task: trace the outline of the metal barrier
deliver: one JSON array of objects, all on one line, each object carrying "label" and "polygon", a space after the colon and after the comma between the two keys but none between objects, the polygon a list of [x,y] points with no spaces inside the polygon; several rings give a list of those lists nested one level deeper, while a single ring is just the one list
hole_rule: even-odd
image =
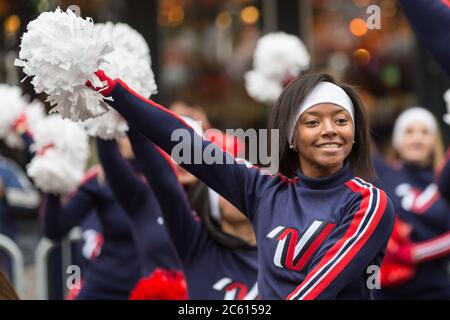
[{"label": "metal barrier", "polygon": [[36,249],[35,254],[36,271],[37,279],[36,294],[38,300],[48,300],[49,296],[48,283],[49,285],[48,272],[48,259],[52,250],[59,244],[61,245],[62,259],[62,276],[63,292],[67,292],[65,286],[67,278],[66,270],[72,263],[72,258],[71,247],[72,243],[82,239],[82,233],[81,228],[74,228],[70,233],[68,237],[59,243],[53,242],[46,238],[41,239]]},{"label": "metal barrier", "polygon": [[24,260],[22,252],[18,246],[13,240],[6,236],[0,233],[0,250],[6,251],[5,252],[11,260],[12,274],[12,283],[16,290],[19,297],[23,297],[25,290],[24,283],[25,285],[24,276],[25,278],[24,265]]}]

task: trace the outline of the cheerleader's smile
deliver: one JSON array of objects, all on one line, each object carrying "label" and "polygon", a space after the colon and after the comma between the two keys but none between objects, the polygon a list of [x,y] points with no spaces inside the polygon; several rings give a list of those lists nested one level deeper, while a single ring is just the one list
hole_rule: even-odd
[{"label": "cheerleader's smile", "polygon": [[301,166],[304,173],[312,172],[313,176],[332,173],[342,168],[345,160],[351,152],[354,138],[354,129],[351,117],[343,108],[333,104],[325,103],[313,107],[304,113],[300,119],[297,128],[296,144],[300,157]]},{"label": "cheerleader's smile", "polygon": [[330,151],[334,151],[341,148],[342,146],[342,144],[338,143],[326,143],[322,144],[316,145],[317,148],[324,150]]}]

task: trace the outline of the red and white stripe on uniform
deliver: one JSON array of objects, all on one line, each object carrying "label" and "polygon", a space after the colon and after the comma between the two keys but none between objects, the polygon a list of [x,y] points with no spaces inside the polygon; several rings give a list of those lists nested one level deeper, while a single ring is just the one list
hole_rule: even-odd
[{"label": "red and white stripe on uniform", "polygon": [[337,277],[360,251],[376,229],[385,211],[387,204],[387,197],[385,193],[360,179],[357,178],[350,181],[346,184],[353,192],[362,194],[362,199],[359,210],[355,214],[345,234],[332,248],[327,251],[322,259],[316,267],[310,272],[302,283],[288,296],[287,300],[312,300],[317,298]]}]

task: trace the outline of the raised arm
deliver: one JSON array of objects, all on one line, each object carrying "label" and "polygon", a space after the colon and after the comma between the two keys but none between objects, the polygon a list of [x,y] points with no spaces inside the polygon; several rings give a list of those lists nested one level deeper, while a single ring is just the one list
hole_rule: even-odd
[{"label": "raised arm", "polygon": [[159,150],[146,138],[134,129],[132,127],[128,134],[138,163],[140,167],[147,179],[160,205],[169,234],[181,259],[185,261],[190,258],[194,251],[203,230],[201,224],[195,219],[185,193],[176,176],[171,165],[170,160],[163,152]]},{"label": "raised arm", "polygon": [[387,244],[393,229],[394,221],[394,208],[392,202],[383,191],[373,187],[364,185],[360,186],[353,183],[347,185],[356,193],[360,193],[362,200],[353,203],[348,209],[348,213],[343,216],[341,224],[333,229],[318,252],[314,257],[305,279],[288,297],[289,300],[335,299],[344,288],[364,273],[366,268],[372,264],[380,266],[383,258],[379,255],[374,257],[374,252],[380,252]]},{"label": "raised arm", "polygon": [[450,52],[448,49],[448,45],[450,42],[450,2],[447,0],[400,0],[402,6],[405,13],[421,41],[427,46],[437,61],[448,75],[450,75]]},{"label": "raised arm", "polygon": [[148,195],[148,188],[144,181],[138,177],[138,173],[134,171],[130,164],[121,156],[117,143],[114,141],[109,141],[98,139],[97,142],[97,148],[100,161],[104,170],[105,176],[108,183],[113,192],[115,197],[124,210],[132,217],[140,212],[143,205],[145,205],[146,198]]},{"label": "raised arm", "polygon": [[110,141],[98,140],[97,145],[99,156],[104,169],[106,179],[116,199],[129,217],[131,224],[131,228],[145,273],[148,273],[159,267],[172,268],[179,265],[179,261],[172,244],[166,235],[166,229],[160,223],[160,219],[162,215],[160,206],[155,195],[149,186],[122,156],[115,141]]},{"label": "raised arm", "polygon": [[[223,196],[251,219],[261,197],[267,189],[276,183],[280,182],[280,179],[264,175],[256,168],[249,168],[242,164],[238,164],[234,158],[209,141],[202,140],[184,121],[171,112],[152,101],[141,97],[130,89],[120,80],[115,81],[109,78],[102,73],[98,73],[102,80],[108,81],[110,90],[101,92],[106,95],[110,95],[114,101],[109,102],[130,124],[167,153],[173,156],[182,155],[183,159],[182,166],[196,176],[211,188]],[[204,153],[211,155],[208,160],[215,159],[214,164],[208,164],[203,157]]]}]

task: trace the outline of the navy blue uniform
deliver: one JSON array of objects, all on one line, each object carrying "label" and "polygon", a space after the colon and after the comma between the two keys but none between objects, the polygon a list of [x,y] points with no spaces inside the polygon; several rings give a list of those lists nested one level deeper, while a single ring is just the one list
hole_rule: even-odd
[{"label": "navy blue uniform", "polygon": [[415,277],[405,284],[384,289],[378,296],[384,299],[450,299],[450,279],[447,271],[448,255],[450,251],[450,207],[441,197],[436,184],[433,169],[429,168],[420,168],[410,165],[404,165],[396,169],[389,167],[378,158],[375,163],[380,180],[380,185],[393,199],[397,213],[400,219],[412,227],[411,238],[414,244],[414,250],[417,263]]},{"label": "navy blue uniform", "polygon": [[122,156],[115,141],[107,141],[98,139],[97,142],[98,154],[105,172],[106,179],[118,202],[125,211],[130,219],[131,228],[139,252],[144,275],[149,275],[157,268],[176,271],[182,269],[181,264],[175,250],[164,226],[159,205],[152,191],[146,183]]},{"label": "navy blue uniform", "polygon": [[391,201],[384,192],[353,176],[347,163],[336,175],[322,179],[313,179],[299,174],[299,179],[289,180],[284,177],[267,175],[256,168],[250,168],[240,163],[209,141],[202,141],[188,125],[174,114],[151,101],[140,97],[119,80],[112,93],[114,101],[110,103],[131,125],[169,154],[178,143],[171,139],[172,132],[177,129],[185,129],[191,139],[182,142],[191,152],[191,161],[195,155],[210,151],[226,164],[182,164],[185,168],[226,199],[247,216],[252,222],[257,236],[259,264],[258,287],[261,299],[370,299],[372,294],[366,285],[367,268],[373,265],[380,266],[392,230],[394,221],[394,209]]},{"label": "navy blue uniform", "polygon": [[[91,263],[95,260],[100,252],[104,241],[102,233],[102,227],[94,208],[90,213],[87,214],[83,212],[80,217],[75,217],[67,222],[67,223],[63,220],[59,226],[47,228],[44,226],[44,231],[48,233],[47,236],[58,242],[71,231],[71,229],[78,225],[83,231],[82,239],[76,246],[72,259],[74,263],[81,267],[82,271],[89,267]],[[28,161],[30,161],[34,158],[35,153],[31,147],[34,142],[34,136],[30,130],[25,130],[21,135],[22,139],[25,144]],[[97,174],[98,167],[95,167],[86,174],[86,180],[92,178],[92,174]],[[45,206],[41,206],[41,211],[45,210]],[[42,217],[44,214],[42,211]]]},{"label": "navy blue uniform", "polygon": [[188,286],[189,298],[193,300],[203,299],[208,300],[252,300],[258,298],[257,277],[258,269],[257,247],[249,245],[234,249],[223,246],[214,240],[209,234],[201,222],[194,215],[190,207],[186,196],[171,166],[170,159],[166,159],[150,141],[136,131],[131,129],[129,135],[137,160],[150,185],[153,189],[163,212],[169,233],[182,262]]},{"label": "navy blue uniform", "polygon": [[70,199],[63,206],[58,196],[48,195],[46,201],[44,223],[44,232],[47,237],[53,240],[58,240],[72,228],[78,225],[95,208],[102,226],[104,242],[98,255],[95,260],[84,272],[83,277],[84,281],[82,289],[77,299],[84,300],[91,300],[128,299],[130,293],[141,276],[141,270],[136,247],[132,235],[128,219],[122,208],[117,204],[109,187],[100,181],[98,170],[91,174]]}]

